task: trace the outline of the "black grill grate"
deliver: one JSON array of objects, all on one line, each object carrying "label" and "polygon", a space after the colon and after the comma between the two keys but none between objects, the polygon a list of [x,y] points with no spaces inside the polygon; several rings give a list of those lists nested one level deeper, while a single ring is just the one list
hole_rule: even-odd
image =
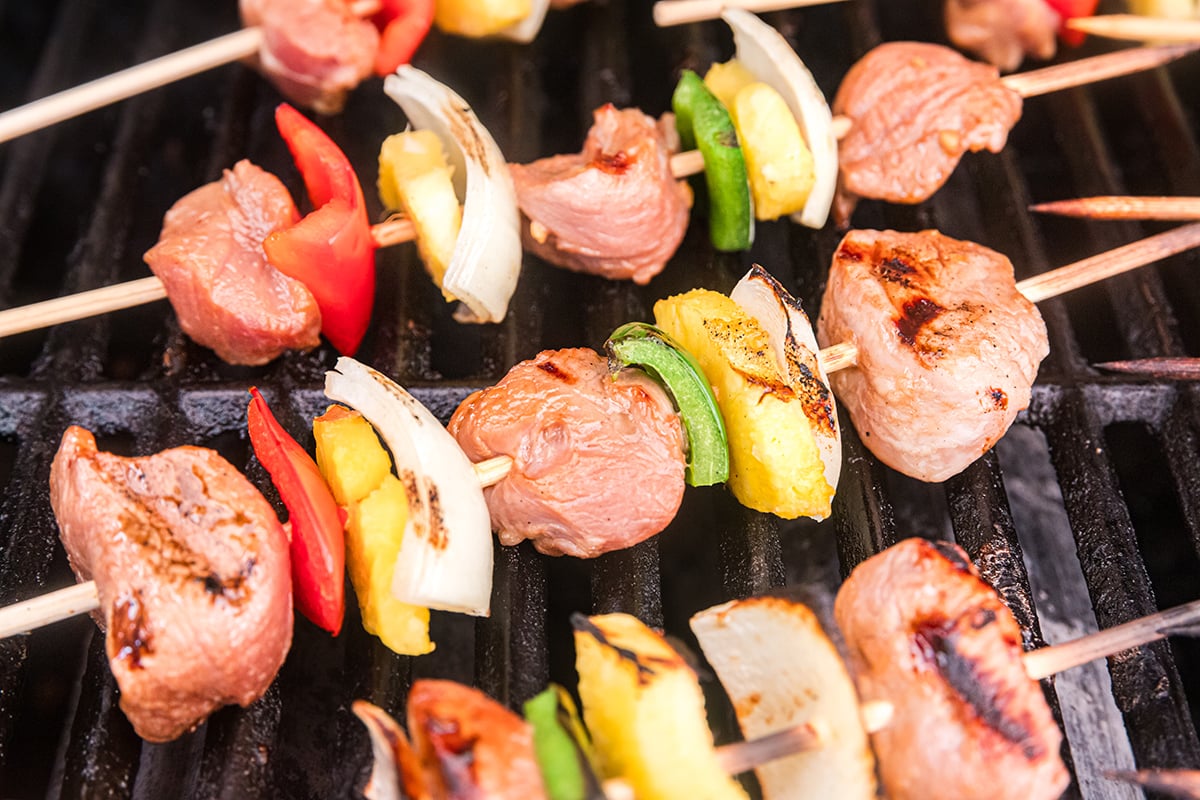
[{"label": "black grill grate", "polygon": [[[688,615],[715,602],[804,582],[832,584],[855,564],[900,537],[917,534],[957,539],[1002,592],[1035,644],[1148,614],[1159,603],[1191,600],[1200,539],[1200,419],[1197,386],[1104,377],[1087,365],[1110,358],[1200,353],[1200,293],[1194,254],[1041,305],[1053,342],[1031,408],[999,448],[942,486],[918,484],[882,468],[848,433],[842,483],[830,522],[786,524],[742,509],[721,489],[689,490],[678,521],[661,538],[590,563],[542,558],[527,547],[498,550],[493,617],[484,621],[435,614],[436,653],[416,660],[394,657],[350,620],[337,641],[299,621],[291,656],[268,695],[249,709],[222,710],[195,734],[169,745],[143,745],[121,715],[100,639],[83,618],[0,643],[0,798],[351,797],[365,774],[370,751],[348,704],[362,696],[398,713],[411,680],[432,675],[472,682],[513,705],[553,680],[573,682],[569,612],[626,610],[684,637]],[[165,303],[5,340],[0,356],[0,603],[70,582],[45,491],[50,460],[63,428],[72,421],[90,427],[115,451],[144,453],[187,442],[214,446],[269,489],[242,433],[247,384],[258,384],[290,431],[302,431],[324,405],[320,380],[333,355],[328,346],[257,369],[232,368],[185,340]],[[299,196],[300,185],[270,121],[277,94],[249,71],[233,65],[0,147],[0,301],[12,305],[144,275],[140,255],[156,238],[162,214],[175,199],[245,156],[280,175]],[[856,220],[861,227],[938,228],[1010,254],[1021,278],[1145,235],[1155,226],[1035,219],[1023,210],[1029,201],[1108,192],[1200,194],[1200,155],[1194,134],[1200,64],[1194,57],[1162,71],[1031,101],[1004,154],[969,158],[934,201],[914,209],[864,203]],[[764,224],[750,257],[715,255],[696,224],[667,272],[645,288],[563,273],[528,259],[509,319],[487,330],[457,326],[408,248],[382,252],[376,318],[360,357],[404,382],[445,419],[469,389],[495,381],[512,364],[545,348],[600,345],[616,324],[649,317],[653,299],[700,285],[727,291],[752,258],[766,265],[816,312],[838,233]],[[673,74],[730,55],[729,38],[719,23],[656,31],[646,3],[595,0],[568,12],[553,12],[540,39],[528,48],[432,36],[417,61],[467,97],[513,161],[578,149],[595,106],[607,100],[656,112],[667,109]],[[1185,694],[1200,700],[1200,649],[1163,642],[1055,682],[1077,777],[1068,797],[1139,797],[1099,776],[1104,767],[1200,765],[1200,749]],[[11,105],[235,28],[234,3],[63,1],[0,4],[0,108]],[[854,0],[769,17],[792,41],[829,95],[854,59],[883,38],[939,39],[938,0]],[[375,81],[354,93],[345,114],[321,123],[370,177],[377,144],[404,121]],[[711,691],[717,736],[730,739],[733,716]]]}]

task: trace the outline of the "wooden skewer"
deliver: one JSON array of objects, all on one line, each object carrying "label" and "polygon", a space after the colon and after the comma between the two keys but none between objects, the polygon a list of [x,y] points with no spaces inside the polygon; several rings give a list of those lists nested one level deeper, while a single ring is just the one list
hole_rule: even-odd
[{"label": "wooden skewer", "polygon": [[1060,200],[1029,206],[1030,211],[1073,217],[1101,219],[1154,220],[1181,221],[1200,220],[1200,197],[1135,196],[1095,196],[1095,197]]},{"label": "wooden skewer", "polygon": [[[210,69],[254,56],[263,44],[262,28],[249,27],[146,62],[0,113],[0,143]],[[364,16],[372,13],[380,7],[378,0],[363,0],[353,5],[353,13]]]},{"label": "wooden skewer", "polygon": [[728,8],[738,8],[757,13],[842,2],[846,0],[660,0],[653,5],[652,14],[655,24],[660,27],[667,27],[719,18],[722,11]]},{"label": "wooden skewer", "polygon": [[1169,770],[1146,769],[1135,771],[1112,771],[1103,773],[1106,778],[1132,783],[1145,789],[1178,798],[1190,798],[1194,800],[1200,798],[1200,770],[1173,769]]},{"label": "wooden skewer", "polygon": [[1150,41],[1183,43],[1200,41],[1200,19],[1176,19],[1125,14],[1114,14],[1085,17],[1078,17],[1067,20],[1066,26],[1071,29],[1107,38],[1138,41]]},{"label": "wooden skewer", "polygon": [[[1200,223],[1192,223],[1112,250],[1019,282],[1016,287],[1026,298],[1035,303],[1146,265],[1200,245]],[[818,355],[823,369],[828,373],[857,364],[857,352],[853,343],[841,343],[820,351]]]},{"label": "wooden skewer", "polygon": [[1174,380],[1200,380],[1200,358],[1188,357],[1159,357],[1151,358],[1106,362],[1094,364],[1097,368],[1110,371],[1156,378]]}]

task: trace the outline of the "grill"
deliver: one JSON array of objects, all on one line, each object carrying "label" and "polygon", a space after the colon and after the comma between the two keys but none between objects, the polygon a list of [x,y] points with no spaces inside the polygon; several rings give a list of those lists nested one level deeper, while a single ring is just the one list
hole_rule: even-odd
[{"label": "grill", "polygon": [[[842,481],[830,521],[786,523],[740,508],[723,489],[689,490],[676,523],[651,542],[589,562],[541,557],[528,547],[498,548],[492,616],[485,620],[435,614],[436,653],[419,659],[397,658],[361,630],[352,607],[342,636],[333,640],[299,619],[291,656],[265,698],[247,709],[224,709],[193,734],[166,745],[142,744],[122,716],[100,638],[87,618],[0,642],[0,798],[355,797],[370,765],[368,740],[348,705],[364,697],[399,715],[411,680],[437,676],[470,682],[514,706],[552,680],[574,684],[569,612],[625,610],[686,640],[689,614],[726,599],[805,585],[832,587],[855,564],[905,535],[953,539],[963,545],[1015,611],[1031,646],[1069,638],[1191,599],[1200,565],[1200,392],[1195,384],[1107,377],[1088,364],[1116,358],[1200,354],[1200,288],[1191,254],[1041,305],[1053,341],[1029,410],[996,450],[944,485],[918,484],[879,465],[848,430]],[[256,369],[233,368],[186,340],[165,303],[6,339],[0,346],[0,597],[3,604],[71,583],[47,499],[48,464],[67,423],[95,429],[102,447],[131,455],[192,442],[217,448],[276,499],[244,436],[245,387],[258,384],[288,429],[301,433],[325,406],[320,382],[334,355],[328,346]],[[162,214],[173,201],[245,156],[282,177],[298,197],[303,189],[272,124],[275,90],[241,66],[229,66],[0,147],[0,304],[13,305],[145,275],[140,256],[156,239]],[[1023,209],[1032,201],[1105,193],[1198,194],[1200,173],[1193,109],[1200,107],[1200,61],[1193,57],[1166,69],[1031,101],[1004,154],[968,157],[943,191],[920,208],[863,203],[855,220],[860,227],[936,228],[1006,252],[1023,278],[1151,233],[1156,226],[1033,218]],[[816,312],[838,233],[764,224],[749,256],[715,254],[696,224],[666,272],[645,288],[561,272],[528,258],[509,319],[488,329],[457,326],[409,247],[381,251],[376,318],[359,357],[397,378],[445,420],[469,390],[495,382],[511,365],[548,347],[599,346],[614,326],[648,317],[654,299],[701,285],[727,292],[752,260],[764,264]],[[527,47],[432,36],[416,62],[466,96],[513,162],[578,149],[596,105],[606,102],[666,110],[676,70],[728,57],[732,45],[720,22],[657,31],[645,3],[595,0],[551,17],[538,41]],[[1200,751],[1191,710],[1200,706],[1200,649],[1186,640],[1152,645],[1058,677],[1047,692],[1068,734],[1069,797],[1130,798],[1142,793],[1102,778],[1105,768],[1198,766]],[[0,107],[7,107],[236,28],[235,3],[60,1],[0,4]],[[878,40],[942,38],[938,0],[855,0],[839,5],[769,15],[806,60],[829,97],[849,65]],[[381,139],[404,123],[375,80],[354,94],[344,115],[320,121],[367,177]],[[721,742],[736,736],[732,713],[707,675],[711,719]]]}]

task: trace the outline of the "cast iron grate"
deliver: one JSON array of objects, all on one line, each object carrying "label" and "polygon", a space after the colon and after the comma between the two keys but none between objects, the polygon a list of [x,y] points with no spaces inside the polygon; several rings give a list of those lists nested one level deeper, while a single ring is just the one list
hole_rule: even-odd
[{"label": "cast iron grate", "polygon": [[[812,582],[831,588],[854,564],[904,535],[953,538],[965,547],[1014,608],[1033,645],[1149,613],[1159,601],[1191,600],[1200,539],[1197,386],[1104,377],[1087,365],[1109,358],[1199,354],[1195,254],[1041,306],[1053,340],[1030,410],[998,449],[943,486],[920,485],[878,465],[851,434],[833,519],[786,524],[740,508],[721,490],[691,490],[673,528],[649,543],[587,563],[543,558],[527,547],[498,550],[492,618],[435,617],[436,653],[417,660],[394,657],[350,620],[336,641],[299,622],[291,656],[268,695],[249,709],[222,710],[193,735],[167,745],[144,745],[122,718],[101,642],[89,620],[76,620],[0,643],[0,797],[351,797],[366,772],[370,750],[348,704],[361,696],[399,713],[412,679],[437,675],[475,683],[510,705],[525,700],[549,679],[572,683],[569,612],[624,610],[686,638],[689,614],[726,599]],[[165,303],[6,340],[0,355],[0,603],[70,582],[49,509],[45,482],[57,439],[69,422],[91,427],[114,451],[143,453],[186,442],[214,446],[267,487],[242,433],[247,384],[260,385],[288,428],[300,432],[323,407],[321,376],[334,357],[328,346],[257,369],[232,368],[185,340]],[[0,147],[0,302],[12,305],[144,275],[140,255],[157,237],[162,214],[173,201],[245,156],[300,186],[270,121],[277,94],[250,72],[235,65]],[[1200,64],[1194,58],[1155,73],[1030,102],[1005,154],[969,158],[935,200],[914,210],[864,203],[856,222],[863,227],[936,228],[1007,252],[1023,277],[1147,234],[1153,226],[1034,219],[1024,211],[1027,201],[1100,193],[1200,193],[1200,156],[1194,134]],[[765,224],[749,256],[715,255],[696,224],[667,272],[645,289],[568,274],[528,259],[509,319],[487,330],[457,326],[408,249],[382,253],[376,318],[360,357],[409,385],[445,419],[465,394],[545,347],[599,346],[616,324],[649,317],[653,299],[700,285],[727,291],[752,259],[765,264],[816,312],[837,234]],[[596,1],[551,16],[540,39],[528,48],[432,36],[417,60],[469,99],[512,161],[578,149],[594,106],[606,101],[663,111],[678,67],[701,67],[732,52],[719,23],[656,31],[646,2]],[[1068,797],[1137,797],[1099,776],[1106,767],[1200,765],[1191,708],[1200,696],[1200,651],[1165,642],[1058,679],[1050,695],[1060,709],[1077,778]],[[235,28],[234,3],[60,1],[0,4],[0,108]],[[843,5],[772,14],[830,95],[855,57],[883,38],[941,39],[937,0],[853,0]],[[320,121],[368,177],[379,141],[404,123],[375,81],[354,94],[344,116]],[[732,715],[713,690],[712,717],[721,740],[733,736]]]}]

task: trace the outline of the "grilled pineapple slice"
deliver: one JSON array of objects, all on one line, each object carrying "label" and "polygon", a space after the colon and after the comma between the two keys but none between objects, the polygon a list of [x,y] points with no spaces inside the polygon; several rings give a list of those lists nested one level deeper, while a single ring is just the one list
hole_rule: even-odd
[{"label": "grilled pineapple slice", "polygon": [[370,424],[357,412],[335,405],[313,422],[318,466],[340,505],[347,507],[346,538],[346,563],[359,604],[364,630],[379,637],[388,648],[402,655],[422,655],[435,648],[429,637],[429,609],[400,602],[391,593],[391,582],[408,515],[408,500],[403,485],[391,472],[391,461]]},{"label": "grilled pineapple slice", "polygon": [[705,83],[730,112],[744,155],[756,219],[771,220],[802,210],[815,184],[815,162],[794,115],[779,92],[767,84],[759,81],[737,60],[714,65],[705,76]]},{"label": "grilled pineapple slice", "polygon": [[473,38],[495,35],[526,18],[533,12],[532,0],[436,0],[434,22],[442,32]]},{"label": "grilled pineapple slice", "polygon": [[665,640],[631,615],[611,614],[586,618],[580,615],[574,617],[577,671],[585,721],[591,734],[602,777],[627,780],[639,800],[746,800],[746,794],[736,782],[722,771],[717,761],[705,713],[703,694],[693,671]]},{"label": "grilled pineapple slice", "polygon": [[382,202],[390,209],[401,209],[414,225],[418,250],[422,260],[435,283],[440,287],[453,255],[461,225],[461,208],[453,185],[451,169],[447,162],[440,138],[431,130],[413,130],[389,136],[380,148],[378,186]]},{"label": "grilled pineapple slice", "polygon": [[708,290],[699,289],[656,302],[654,309],[656,324],[696,357],[713,389],[725,422],[730,451],[730,489],[742,505],[789,519],[805,516],[821,519],[829,516],[834,489],[828,482],[812,424],[805,413],[804,399],[796,394],[783,378],[764,328],[727,296]]}]

